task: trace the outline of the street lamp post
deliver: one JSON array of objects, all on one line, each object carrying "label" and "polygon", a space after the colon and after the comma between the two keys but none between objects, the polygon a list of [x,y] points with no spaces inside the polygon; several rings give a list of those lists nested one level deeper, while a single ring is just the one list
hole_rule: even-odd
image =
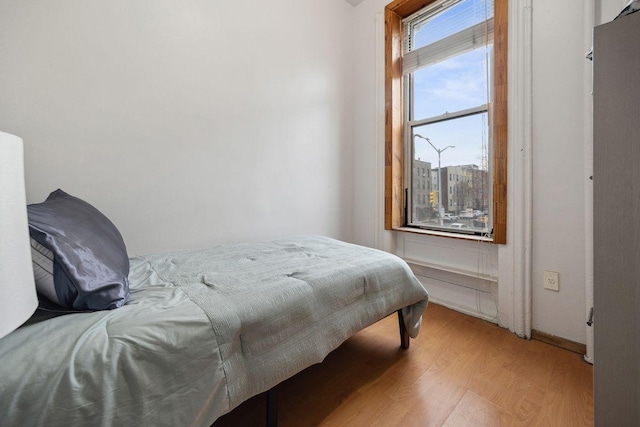
[{"label": "street lamp post", "polygon": [[438,154],[438,171],[437,178],[438,196],[439,220],[440,226],[443,226],[443,219],[442,217],[443,213],[442,202],[441,179],[441,153],[445,151],[446,149],[451,148],[455,148],[455,146],[450,145],[441,149],[436,148],[432,143],[429,138],[423,136],[419,134],[415,134],[414,137],[418,137],[427,141],[431,146]]}]

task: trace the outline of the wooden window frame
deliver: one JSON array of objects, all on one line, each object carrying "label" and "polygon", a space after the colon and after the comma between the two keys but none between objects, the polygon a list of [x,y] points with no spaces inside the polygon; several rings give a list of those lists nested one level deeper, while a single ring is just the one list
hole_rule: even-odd
[{"label": "wooden window frame", "polygon": [[[404,198],[404,144],[402,48],[403,34],[402,20],[438,0],[396,0],[385,6],[385,229],[391,230],[405,225]],[[507,243],[507,58],[508,0],[494,0],[494,88],[493,123],[493,242],[503,244]]]}]

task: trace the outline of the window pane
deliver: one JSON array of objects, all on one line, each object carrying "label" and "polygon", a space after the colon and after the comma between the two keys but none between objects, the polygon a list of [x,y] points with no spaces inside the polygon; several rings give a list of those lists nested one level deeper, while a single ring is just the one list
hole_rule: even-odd
[{"label": "window pane", "polygon": [[447,112],[459,111],[488,103],[488,77],[487,56],[492,54],[491,49],[487,50],[484,47],[469,51],[433,65],[421,69],[413,73],[413,111],[412,120],[418,120],[441,115]]},{"label": "window pane", "polygon": [[[442,226],[454,229],[481,231],[487,231],[489,206],[488,155],[488,115],[486,112],[471,116],[425,125],[413,128],[413,134],[412,203],[411,221],[412,225]],[[422,189],[423,181],[426,188]],[[426,172],[420,173],[423,168]]]},{"label": "window pane", "polygon": [[493,17],[493,1],[485,0],[464,0],[440,13],[418,22],[413,26],[412,31],[413,37],[411,50],[417,49],[442,39]]}]

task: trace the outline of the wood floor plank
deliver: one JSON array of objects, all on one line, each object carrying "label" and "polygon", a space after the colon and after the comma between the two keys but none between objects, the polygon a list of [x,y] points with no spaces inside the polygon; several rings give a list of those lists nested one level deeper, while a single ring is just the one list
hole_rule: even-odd
[{"label": "wood floor plank", "polygon": [[550,361],[552,365],[550,379],[547,385],[542,407],[543,407],[542,416],[538,425],[558,425],[557,423],[562,422],[567,426],[576,426],[593,425],[593,414],[579,409],[593,401],[592,382],[588,375],[584,375],[584,366],[574,363],[575,356],[568,352],[559,354]]},{"label": "wood floor plank", "polygon": [[[396,316],[391,316],[358,333],[329,355],[322,364],[315,365],[279,385],[279,422],[281,427],[316,426],[400,426],[404,427],[447,426],[593,426],[593,397],[592,366],[584,362],[579,355],[541,342],[524,340],[497,326],[431,303],[426,311],[421,332],[408,350],[400,350]],[[219,419],[213,426],[264,426],[264,396],[257,396]]]},{"label": "wood floor plank", "polygon": [[489,426],[501,427],[502,426],[506,427],[513,426],[516,422],[516,418],[514,414],[494,404],[471,391],[467,391],[452,413],[447,419],[443,425],[445,427]]}]

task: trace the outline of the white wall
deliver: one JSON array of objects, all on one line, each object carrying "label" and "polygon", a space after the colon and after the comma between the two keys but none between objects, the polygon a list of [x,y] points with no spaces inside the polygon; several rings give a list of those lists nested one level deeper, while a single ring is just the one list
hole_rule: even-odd
[{"label": "white wall", "polygon": [[[585,244],[586,210],[585,193],[589,184],[585,156],[590,118],[585,113],[590,92],[585,36],[590,30],[584,26],[587,3],[581,0],[537,0],[532,3],[533,29],[532,99],[533,135],[532,145],[533,233],[531,250],[532,328],[581,343],[586,343],[585,314]],[[355,27],[355,54],[359,59],[355,67],[358,78],[354,87],[356,104],[354,154],[356,177],[354,182],[355,204],[354,237],[357,242],[374,246],[379,243],[371,227],[382,227],[381,218],[382,200],[378,194],[383,172],[383,154],[372,155],[384,141],[380,131],[384,117],[375,102],[381,95],[384,68],[380,63],[381,27],[376,25],[388,0],[367,0],[356,8]],[[412,243],[412,259],[418,257],[424,262],[435,259],[443,270],[463,269],[467,273],[473,273],[472,263],[479,261],[489,273],[513,271],[513,257],[507,255],[513,242],[513,235],[509,236],[509,244],[499,251],[481,249],[472,243],[458,242],[458,253],[444,259],[440,255],[452,245],[437,238],[399,235],[392,250],[405,255],[407,241]],[[421,278],[437,300],[467,312],[472,311],[474,301],[479,301],[485,306],[495,299],[494,294],[481,294],[477,300],[478,289],[464,290],[442,281]],[[609,21],[621,7],[618,0],[596,1],[596,21]],[[543,290],[542,273],[545,269],[560,272],[560,292]],[[503,282],[497,284],[502,291],[513,289],[513,283],[505,283],[515,275],[498,273]],[[501,294],[499,305],[513,296]],[[451,276],[452,281],[464,284],[462,277]],[[461,256],[465,258],[467,266],[459,266]],[[485,312],[478,310],[475,315],[487,317]],[[502,319],[504,325],[514,319]],[[415,242],[419,242],[423,248],[418,250]]]},{"label": "white wall", "polygon": [[[532,324],[533,328],[585,343],[584,313],[585,300],[584,247],[584,187],[589,179],[584,170],[583,147],[583,93],[591,89],[583,86],[583,70],[588,61],[585,57],[586,50],[583,45],[583,19],[582,0],[563,1],[541,0],[534,2],[533,13],[533,192],[533,253],[532,282],[533,297]],[[560,292],[545,290],[542,285],[543,269],[560,272]]]},{"label": "white wall", "polygon": [[0,129],[24,138],[28,203],[41,202],[49,192],[59,187],[92,203],[114,221],[123,234],[131,254],[199,247],[232,241],[264,239],[293,233],[317,233],[350,240],[352,213],[352,109],[351,84],[353,7],[342,0],[248,0],[229,2],[198,0],[140,0],[136,1],[60,0],[53,2],[0,0]]},{"label": "white wall", "polygon": [[[585,164],[585,139],[591,145],[591,63],[584,57],[591,44],[589,39],[585,40],[584,34],[591,34],[590,14],[596,25],[612,20],[625,4],[627,0],[611,0],[595,1],[592,5],[582,0],[563,1],[535,0],[533,10],[533,124],[534,129],[533,164],[534,193],[533,198],[533,308],[532,312],[533,328],[584,343],[586,338],[585,291],[585,249],[590,243],[585,240],[585,216],[591,220],[592,206],[586,205],[584,193],[592,187],[589,178],[592,172],[589,164]],[[560,292],[547,291],[541,286],[543,270],[560,271]],[[593,6],[596,11],[586,9]]]},{"label": "white wall", "polygon": [[595,20],[597,25],[609,22],[615,18],[629,1],[630,0],[595,0]]}]

